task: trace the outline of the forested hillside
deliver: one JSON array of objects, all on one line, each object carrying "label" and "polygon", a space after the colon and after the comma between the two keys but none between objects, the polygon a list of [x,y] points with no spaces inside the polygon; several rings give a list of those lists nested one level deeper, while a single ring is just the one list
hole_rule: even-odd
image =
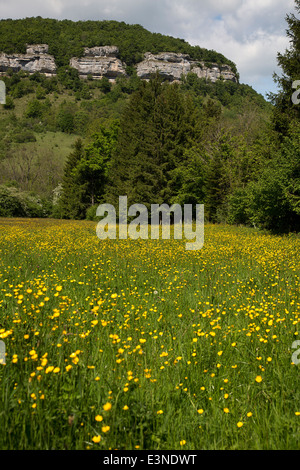
[{"label": "forested hillside", "polygon": [[140,25],[130,25],[123,22],[111,21],[81,21],[75,22],[67,20],[44,19],[40,17],[17,20],[0,20],[0,51],[8,53],[25,53],[26,44],[32,44],[45,43],[49,45],[49,54],[54,56],[58,67],[68,65],[71,58],[81,56],[85,47],[112,45],[119,47],[120,59],[130,66],[143,60],[143,53],[148,52],[157,53],[166,51],[171,52],[179,52],[189,54],[193,60],[229,64],[236,73],[236,65],[221,54],[213,50],[209,50],[196,46],[192,46],[185,41],[181,39],[156,33],[151,33]]},{"label": "forested hillside", "polygon": [[[56,77],[47,78],[39,73],[29,75],[23,71],[16,73],[10,72],[3,78],[7,89],[6,105],[0,107],[0,216],[46,216],[68,218],[93,218],[98,204],[115,200],[118,195],[127,194],[130,201],[148,203],[204,203],[206,218],[211,221],[244,224],[279,231],[299,230],[299,120],[293,113],[293,122],[286,117],[289,111],[279,107],[278,98],[274,96],[272,105],[248,85],[222,80],[213,83],[189,73],[180,83],[170,84],[157,75],[147,82],[138,79],[131,65],[138,63],[146,51],[156,52],[169,51],[187,53],[194,59],[228,64],[236,70],[235,65],[217,52],[191,46],[183,40],[148,32],[141,26],[110,21],[96,22],[91,21],[83,22],[61,21],[38,18],[30,18],[23,20],[5,20],[0,22],[0,52],[24,52],[26,44],[43,43],[49,44],[49,53],[54,55],[59,67]],[[98,80],[80,80],[77,71],[68,66],[70,57],[81,55],[84,46],[92,47],[98,45],[117,45],[121,56],[128,66],[128,77],[119,77],[113,84],[106,79]],[[277,169],[279,165],[282,170],[279,177]]]}]

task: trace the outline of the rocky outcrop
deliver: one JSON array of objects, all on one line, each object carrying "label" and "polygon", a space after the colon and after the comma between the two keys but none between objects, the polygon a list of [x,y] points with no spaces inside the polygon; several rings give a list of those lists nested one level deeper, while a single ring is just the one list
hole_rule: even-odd
[{"label": "rocky outcrop", "polygon": [[28,45],[26,50],[26,54],[10,54],[0,53],[0,71],[3,75],[8,69],[12,69],[15,72],[22,70],[29,72],[31,74],[37,72],[39,72],[48,76],[52,76],[56,74],[56,67],[55,60],[53,56],[48,54],[48,45],[44,44],[40,44],[38,45]]},{"label": "rocky outcrop", "polygon": [[[207,64],[198,61],[193,61],[188,54],[169,52],[165,52],[158,54],[153,54],[149,52],[144,54],[144,60],[136,65],[137,75],[142,79],[148,80],[152,75],[158,71],[161,76],[172,82],[181,80],[181,78],[190,72],[194,73],[200,78],[204,78],[213,82],[219,79],[229,80],[237,82],[237,78],[229,65]],[[85,48],[83,56],[79,58],[73,57],[70,61],[70,66],[78,70],[80,78],[86,78],[90,76],[94,79],[100,79],[105,76],[113,83],[118,76],[126,76],[126,65],[119,58],[119,49],[115,46],[98,46],[100,47]],[[32,73],[37,72],[43,73],[47,76],[52,76],[56,74],[56,66],[54,57],[48,54],[48,44],[27,45],[26,54],[10,54],[0,53],[0,74],[5,74],[9,68],[16,72],[22,70]]]},{"label": "rocky outcrop", "polygon": [[104,46],[102,47],[85,48],[83,57],[79,58],[72,58],[70,61],[70,66],[78,70],[80,78],[86,78],[91,75],[95,79],[100,79],[103,77],[107,77],[110,81],[114,81],[119,76],[126,76],[125,65],[118,57],[119,49],[115,46]]},{"label": "rocky outcrop", "polygon": [[214,82],[219,79],[238,81],[230,66],[226,65],[211,64],[208,66],[203,62],[199,62],[191,60],[188,54],[166,52],[155,55],[149,52],[144,54],[144,60],[137,65],[137,75],[142,79],[149,79],[153,73],[159,72],[160,75],[171,81],[177,81],[181,80],[182,76],[190,72],[195,73],[200,78],[204,78]]},{"label": "rocky outcrop", "polygon": [[228,80],[235,82],[237,82],[237,78],[229,65],[224,65],[212,64],[208,67],[203,63],[198,63],[198,66],[195,62],[191,68],[191,72],[196,74],[200,78],[204,78],[213,82],[215,82],[219,79]]},{"label": "rocky outcrop", "polygon": [[144,54],[144,60],[136,65],[137,75],[142,79],[148,80],[152,75],[158,71],[161,76],[171,81],[180,80],[182,75],[186,75],[187,73],[191,71],[191,67],[188,55],[184,54],[172,53],[163,53],[155,55],[149,52]]}]

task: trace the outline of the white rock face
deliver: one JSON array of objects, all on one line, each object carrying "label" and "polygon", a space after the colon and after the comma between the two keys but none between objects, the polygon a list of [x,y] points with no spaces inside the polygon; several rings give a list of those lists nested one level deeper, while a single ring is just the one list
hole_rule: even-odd
[{"label": "white rock face", "polygon": [[150,79],[151,75],[158,71],[161,76],[171,81],[180,80],[182,75],[186,75],[187,73],[191,71],[191,65],[189,60],[189,56],[185,54],[171,53],[163,53],[155,55],[149,52],[144,54],[144,59],[142,62],[138,63],[136,67],[137,71],[137,75],[142,79]]},{"label": "white rock face", "polygon": [[48,54],[49,46],[46,44],[37,44],[33,45],[27,45],[26,52],[26,54],[37,55]]},{"label": "white rock face", "polygon": [[53,56],[48,54],[48,45],[43,44],[39,45],[28,45],[27,47],[26,54],[14,54],[10,55],[2,53],[0,55],[0,72],[5,73],[9,68],[16,72],[23,70],[28,72],[31,74],[37,72],[43,73],[47,76],[52,76],[56,74],[56,67],[55,60]]},{"label": "white rock face", "polygon": [[[204,62],[199,62],[191,60],[188,54],[169,52],[165,52],[158,54],[153,54],[149,52],[144,54],[144,60],[136,65],[137,75],[142,79],[147,80],[158,71],[161,76],[171,82],[178,81],[190,72],[194,73],[200,78],[204,78],[213,82],[221,78],[237,82],[237,78],[229,65],[224,65],[212,64],[208,67]],[[74,57],[70,59],[70,66],[78,70],[80,78],[86,78],[91,75],[95,79],[100,79],[105,76],[113,83],[118,76],[126,76],[126,65],[119,58],[119,51],[117,46],[98,46],[97,47],[85,48],[83,57],[78,58]],[[48,44],[36,44],[27,46],[26,54],[10,54],[0,53],[0,75],[5,74],[8,69],[15,71],[23,70],[30,73],[39,72],[44,74],[50,77],[56,75],[56,66],[54,57],[48,54]]]},{"label": "white rock face", "polygon": [[84,51],[84,56],[103,57],[113,57],[117,58],[119,53],[119,51],[118,47],[114,46],[98,46],[91,48],[85,48]]},{"label": "white rock face", "polygon": [[195,73],[200,78],[204,78],[214,82],[219,79],[237,81],[236,77],[229,65],[223,65],[213,64],[209,67],[205,66],[204,62],[199,62],[191,60],[188,54],[166,52],[154,55],[148,52],[144,54],[144,60],[137,65],[137,75],[142,79],[148,80],[152,75],[158,71],[160,75],[171,81],[177,81],[181,79],[182,75],[185,75],[190,72]]},{"label": "white rock face", "polygon": [[125,66],[118,57],[119,49],[115,46],[104,46],[102,47],[84,48],[84,56],[80,58],[72,58],[70,61],[70,66],[77,69],[81,78],[86,78],[89,74],[95,79],[101,79],[102,77],[106,77],[113,82],[118,76],[126,76]]}]

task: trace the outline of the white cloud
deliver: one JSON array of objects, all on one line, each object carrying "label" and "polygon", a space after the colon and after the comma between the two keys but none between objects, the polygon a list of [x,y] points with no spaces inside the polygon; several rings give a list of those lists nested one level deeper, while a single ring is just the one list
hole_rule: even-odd
[{"label": "white cloud", "polygon": [[43,0],[29,0],[25,2],[21,0],[0,0],[0,9],[2,18],[21,18],[39,15],[43,17],[76,20],[93,20],[112,19],[132,24],[138,23],[153,32],[158,32],[182,38],[194,45],[216,50],[236,63],[243,83],[248,83],[260,92],[269,91],[275,86],[271,75],[277,68],[277,52],[283,52],[288,45],[285,17],[288,13],[292,12],[294,7],[294,0],[229,0],[171,0]]}]

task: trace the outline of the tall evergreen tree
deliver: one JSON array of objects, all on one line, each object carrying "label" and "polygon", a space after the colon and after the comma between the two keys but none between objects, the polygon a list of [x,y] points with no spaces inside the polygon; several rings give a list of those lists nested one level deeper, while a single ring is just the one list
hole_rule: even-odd
[{"label": "tall evergreen tree", "polygon": [[[286,16],[286,20],[288,27],[286,32],[290,42],[290,46],[283,54],[279,53],[277,55],[277,61],[282,71],[282,75],[274,74],[274,81],[279,85],[279,93],[271,95],[275,105],[274,120],[276,130],[286,135],[290,120],[295,118],[300,121],[300,105],[293,103],[292,96],[295,91],[293,87],[293,82],[300,80],[300,19],[294,14],[290,14]],[[298,14],[300,14],[300,0],[295,0],[295,9]],[[298,89],[300,88],[298,84]]]},{"label": "tall evergreen tree", "polygon": [[127,195],[129,203],[142,203],[146,204],[159,203],[171,203],[174,193],[172,173],[183,161],[186,157],[185,150],[191,146],[196,138],[199,127],[196,110],[187,94],[182,94],[178,85],[165,82],[157,75],[148,82],[141,83],[140,87],[131,97],[120,124],[118,144],[112,160],[110,176],[110,185],[108,189],[108,199],[115,203],[119,195]]},{"label": "tall evergreen tree", "polygon": [[65,164],[64,173],[62,184],[62,191],[59,203],[59,208],[58,212],[62,218],[77,219],[81,219],[85,217],[85,206],[84,202],[85,184],[79,180],[77,168],[79,163],[83,157],[84,151],[83,143],[81,139],[76,139],[74,151],[70,154]]}]

